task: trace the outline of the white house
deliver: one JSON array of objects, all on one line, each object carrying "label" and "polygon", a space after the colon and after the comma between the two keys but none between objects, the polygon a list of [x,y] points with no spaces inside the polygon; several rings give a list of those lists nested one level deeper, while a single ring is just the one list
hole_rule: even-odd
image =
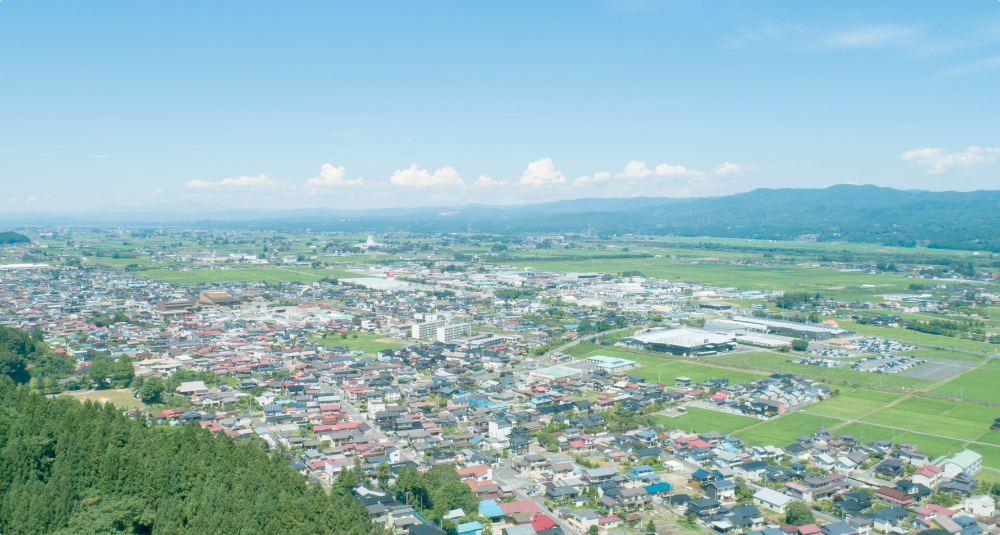
[{"label": "white house", "polygon": [[992,517],[995,512],[995,499],[987,495],[974,495],[966,498],[964,505],[967,512],[976,517]]},{"label": "white house", "polygon": [[506,438],[512,432],[512,423],[506,420],[495,420],[488,423],[488,433],[490,437],[500,440]]},{"label": "white house", "polygon": [[764,488],[753,495],[753,504],[765,507],[779,513],[784,513],[787,505],[793,501],[791,497],[783,493]]}]

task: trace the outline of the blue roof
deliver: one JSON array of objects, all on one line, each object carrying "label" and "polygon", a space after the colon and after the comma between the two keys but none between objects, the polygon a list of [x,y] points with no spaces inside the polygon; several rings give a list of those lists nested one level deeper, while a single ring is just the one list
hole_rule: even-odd
[{"label": "blue roof", "polygon": [[483,527],[481,523],[477,521],[467,522],[468,523],[459,524],[456,529],[457,533],[469,533],[483,530]]},{"label": "blue roof", "polygon": [[501,507],[497,504],[495,500],[485,500],[480,502],[479,507],[479,514],[485,517],[490,518],[501,517],[505,515]]},{"label": "blue roof", "polygon": [[660,483],[644,487],[647,492],[651,494],[665,491],[669,491],[671,489],[671,485],[668,483],[662,482],[664,483]]}]

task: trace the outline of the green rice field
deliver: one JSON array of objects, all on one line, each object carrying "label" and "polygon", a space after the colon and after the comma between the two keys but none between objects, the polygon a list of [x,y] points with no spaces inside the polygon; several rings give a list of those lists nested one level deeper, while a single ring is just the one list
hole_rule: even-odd
[{"label": "green rice field", "polygon": [[716,431],[723,434],[729,434],[761,421],[755,418],[705,409],[689,407],[686,413],[679,416],[671,417],[664,415],[657,415],[657,423],[673,428],[696,433],[701,433],[711,431]]},{"label": "green rice field", "polygon": [[[1000,363],[996,359],[992,359],[983,366],[971,372],[963,374],[951,380],[931,391],[935,393],[948,396],[956,396],[961,394],[962,398],[994,402],[1000,402]],[[998,407],[997,416],[1000,416],[1000,407]]]},{"label": "green rice field", "polygon": [[842,421],[825,417],[795,412],[765,422],[736,433],[734,435],[752,445],[774,445],[780,447],[787,446],[793,442],[798,435],[812,435],[817,428],[831,428]]},{"label": "green rice field", "polygon": [[810,406],[806,409],[808,412],[849,419],[856,418],[900,398],[903,394],[863,389],[858,389],[844,392],[835,397]]},{"label": "green rice field", "polygon": [[915,396],[902,401],[891,407],[883,409],[865,417],[862,421],[897,427],[903,427],[918,432],[948,436],[960,439],[975,440],[988,431],[1000,409],[984,405],[968,403],[959,403],[947,400]]}]

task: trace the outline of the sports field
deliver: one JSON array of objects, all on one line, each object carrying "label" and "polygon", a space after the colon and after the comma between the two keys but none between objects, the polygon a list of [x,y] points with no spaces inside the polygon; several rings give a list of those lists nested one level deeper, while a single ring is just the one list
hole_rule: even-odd
[{"label": "sports field", "polygon": [[836,425],[842,421],[831,418],[795,412],[764,422],[734,434],[751,445],[773,445],[779,447],[785,447],[793,442],[798,435],[806,435],[811,436],[815,430],[823,427],[830,428]]},{"label": "sports field", "polygon": [[985,405],[970,403],[959,403],[943,399],[914,396],[865,417],[863,421],[908,429],[919,432],[970,440],[975,440],[988,431],[1000,409]]},{"label": "sports field", "polygon": [[856,389],[841,393],[837,396],[814,405],[809,406],[806,411],[841,418],[853,419],[872,411],[901,397],[903,395],[892,392],[878,391],[864,389]]},{"label": "sports field", "polygon": [[[319,338],[320,343],[326,347],[343,346],[350,350],[359,350],[374,354],[381,350],[390,349],[401,347],[403,343],[394,339],[384,337],[384,335],[365,333],[350,333],[347,338],[343,338],[339,335],[332,335],[327,338]],[[357,338],[353,337],[357,334]]]},{"label": "sports field", "polygon": [[729,434],[761,421],[755,418],[705,409],[689,407],[686,413],[675,417],[660,415],[656,417],[658,423],[673,428],[696,433],[701,433],[711,431],[716,431],[723,434]]}]

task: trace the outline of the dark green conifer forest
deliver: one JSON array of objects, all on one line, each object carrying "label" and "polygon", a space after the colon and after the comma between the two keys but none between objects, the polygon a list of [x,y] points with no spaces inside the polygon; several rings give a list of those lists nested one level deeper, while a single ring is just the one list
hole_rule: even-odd
[{"label": "dark green conifer forest", "polygon": [[253,440],[235,443],[225,435],[215,436],[193,424],[183,426],[149,425],[142,419],[132,420],[116,408],[65,398],[48,399],[5,377],[0,377],[0,533],[7,534],[197,534],[242,535],[265,534],[327,534],[368,535],[382,532],[345,488],[336,484],[329,493],[317,485],[308,487],[301,475],[288,466],[288,460],[279,452],[268,455],[261,443]]}]

